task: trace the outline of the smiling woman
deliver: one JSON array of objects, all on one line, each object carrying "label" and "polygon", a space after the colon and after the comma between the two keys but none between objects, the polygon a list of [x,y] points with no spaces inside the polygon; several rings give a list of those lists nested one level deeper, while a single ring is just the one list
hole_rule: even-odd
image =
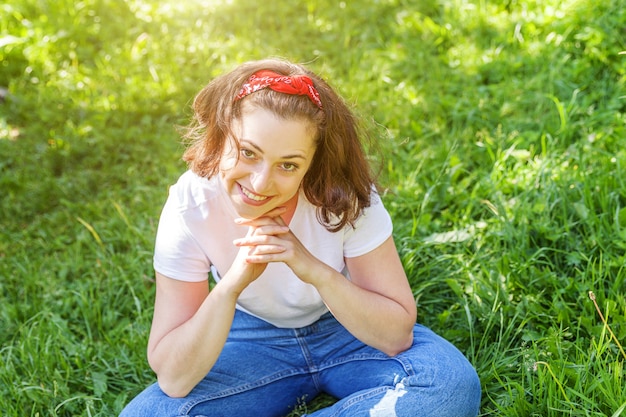
[{"label": "smiling woman", "polygon": [[[316,206],[320,221],[331,230],[338,230],[347,224],[353,223],[370,203],[370,198],[373,181],[370,168],[363,151],[356,120],[343,101],[326,82],[303,67],[293,66],[274,60],[248,63],[212,81],[194,99],[195,117],[187,136],[191,143],[183,157],[189,164],[190,170],[203,177],[211,177],[219,172],[222,155],[231,147],[237,146],[235,127],[242,128],[242,112],[251,108],[270,110],[275,118],[302,122],[306,121],[315,137],[315,152],[303,179],[301,188],[308,200]],[[272,82],[267,81],[268,67],[275,75]],[[333,106],[324,111],[321,105],[322,100]],[[293,76],[293,81],[283,82]]]},{"label": "smiling woman", "polygon": [[[160,219],[154,258],[157,286],[153,320],[148,346],[148,359],[159,380],[132,401],[121,414],[125,417],[164,415],[210,416],[283,416],[294,410],[302,398],[311,399],[323,392],[338,398],[338,403],[312,414],[317,417],[374,415],[412,416],[419,410],[422,416],[476,417],[480,400],[480,383],[472,366],[454,346],[417,323],[415,301],[392,238],[392,222],[377,193],[350,110],[324,81],[301,66],[274,59],[247,63],[210,83],[194,100],[196,123],[191,130],[193,141],[185,156],[190,168],[172,188]],[[210,292],[206,281],[210,271],[217,283]]]}]

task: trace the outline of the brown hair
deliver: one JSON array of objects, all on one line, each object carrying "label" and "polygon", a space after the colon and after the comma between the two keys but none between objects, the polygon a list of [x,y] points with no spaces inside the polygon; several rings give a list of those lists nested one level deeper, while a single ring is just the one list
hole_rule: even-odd
[{"label": "brown hair", "polygon": [[[355,117],[345,103],[326,82],[303,66],[277,59],[268,59],[245,63],[228,73],[216,78],[200,91],[193,101],[194,117],[185,134],[190,143],[183,156],[192,172],[204,177],[211,177],[217,173],[226,142],[232,137],[231,128],[233,121],[241,117],[243,103],[271,111],[283,119],[300,119],[310,121],[316,129],[316,149],[313,160],[303,179],[302,185],[306,198],[318,208],[317,218],[329,231],[336,232],[348,224],[353,225],[364,209],[370,205],[370,196],[375,182],[361,142],[362,136]],[[311,78],[320,96],[323,106],[322,111],[306,96],[289,95],[264,88],[235,102],[235,97],[250,75],[262,69],[270,70],[286,76],[305,75]]]}]

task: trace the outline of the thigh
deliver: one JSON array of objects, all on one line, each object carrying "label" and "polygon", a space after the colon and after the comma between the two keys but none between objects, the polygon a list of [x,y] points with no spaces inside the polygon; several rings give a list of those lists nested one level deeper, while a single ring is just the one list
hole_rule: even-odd
[{"label": "thigh", "polygon": [[281,417],[289,413],[299,404],[315,396],[317,392],[311,376],[303,362],[298,346],[275,340],[276,345],[267,345],[267,340],[262,343],[252,342],[233,341],[226,344],[218,360],[210,372],[194,389],[187,397],[188,401],[183,410],[185,415],[212,416],[210,417],[227,416],[258,417],[259,415]]},{"label": "thigh", "polygon": [[474,369],[462,354],[450,343],[423,326],[416,325],[414,329],[414,343],[410,349],[394,357],[390,357],[379,351],[355,341],[350,344],[353,348],[344,350],[344,355],[328,359],[326,369],[322,371],[323,390],[340,399],[335,405],[311,415],[316,417],[335,416],[414,416],[418,411],[420,416],[477,416],[480,399],[480,383]]},{"label": "thigh", "polygon": [[410,363],[390,357],[384,353],[365,344],[358,340],[341,325],[334,330],[332,336],[325,336],[321,346],[312,346],[311,349],[318,354],[319,368],[318,378],[321,390],[337,398],[342,399],[360,391],[392,386],[400,379],[409,375],[413,371]]}]

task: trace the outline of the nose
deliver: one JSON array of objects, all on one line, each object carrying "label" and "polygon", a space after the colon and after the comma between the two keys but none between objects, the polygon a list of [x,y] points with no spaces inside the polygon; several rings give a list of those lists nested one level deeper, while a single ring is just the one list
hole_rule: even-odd
[{"label": "nose", "polygon": [[253,191],[259,194],[263,194],[268,191],[269,191],[273,181],[271,170],[271,167],[267,166],[264,164],[259,164],[253,172],[251,178],[251,184],[253,187]]}]

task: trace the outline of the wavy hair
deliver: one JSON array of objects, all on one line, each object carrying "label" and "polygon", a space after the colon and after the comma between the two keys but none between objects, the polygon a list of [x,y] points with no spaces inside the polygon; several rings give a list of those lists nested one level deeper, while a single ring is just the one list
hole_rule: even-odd
[{"label": "wavy hair", "polygon": [[[185,137],[189,144],[183,155],[190,169],[199,176],[210,177],[216,174],[227,142],[233,135],[231,130],[234,121],[242,117],[242,107],[251,105],[270,111],[285,120],[308,120],[316,130],[316,149],[313,160],[303,179],[301,186],[307,199],[316,207],[318,221],[331,232],[336,232],[348,224],[353,226],[355,221],[370,204],[371,194],[375,181],[361,141],[364,136],[353,113],[338,94],[321,78],[301,65],[278,59],[268,59],[244,63],[232,71],[214,79],[199,92],[193,102],[193,118],[186,130]],[[250,75],[262,69],[270,70],[285,76],[306,75],[312,80],[323,104],[323,111],[306,96],[289,95],[266,88],[253,93],[235,102],[236,96]]]}]

